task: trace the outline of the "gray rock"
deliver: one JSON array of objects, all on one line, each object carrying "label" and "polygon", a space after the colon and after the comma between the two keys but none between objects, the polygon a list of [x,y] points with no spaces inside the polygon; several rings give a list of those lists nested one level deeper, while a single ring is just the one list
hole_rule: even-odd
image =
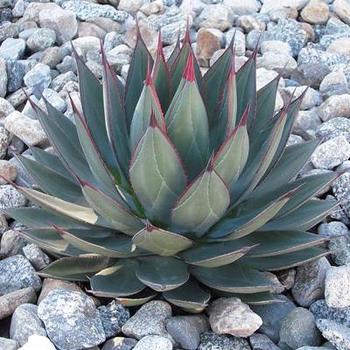
[{"label": "gray rock", "polygon": [[3,185],[1,186],[0,187],[0,209],[13,208],[21,207],[25,206],[27,201],[25,197],[12,186],[10,185]]},{"label": "gray rock", "polygon": [[[56,348],[49,338],[43,336],[37,335],[33,335],[29,337],[28,341],[24,346],[17,350],[35,350],[39,349],[52,350],[56,350]],[[94,347],[94,349],[90,348],[90,350],[96,350]]]},{"label": "gray rock", "polygon": [[332,252],[331,256],[333,261],[340,266],[345,265],[350,263],[350,236],[349,231],[347,227],[344,223],[340,222],[333,221],[328,223],[321,224],[318,229],[319,233],[328,237],[331,238],[328,244],[329,248]]},{"label": "gray rock", "polygon": [[331,266],[328,261],[326,257],[324,257],[318,260],[301,266],[297,268],[295,283],[292,289],[292,293],[294,298],[299,305],[306,307],[310,306],[313,302],[323,297],[324,291],[324,287],[326,272]]},{"label": "gray rock", "polygon": [[72,81],[76,82],[77,80],[77,76],[71,71],[68,72],[63,74],[61,74],[54,78],[51,84],[52,89],[58,92],[61,91],[65,84],[66,84]]},{"label": "gray rock", "polygon": [[23,78],[26,73],[26,68],[22,61],[11,60],[7,60],[6,64],[7,74],[7,78],[8,82],[7,87],[8,92],[13,92],[21,88],[23,82]]},{"label": "gray rock", "polygon": [[23,304],[16,308],[11,320],[10,333],[10,337],[18,342],[22,346],[27,343],[28,339],[31,335],[35,335],[46,336],[46,332],[43,325],[42,321],[38,318],[37,312],[38,306],[31,304]]},{"label": "gray rock", "polygon": [[211,5],[207,5],[196,19],[196,23],[199,27],[204,28],[215,28],[224,31],[232,27],[233,17],[233,11],[227,6],[220,4],[213,4]]},{"label": "gray rock", "polygon": [[291,19],[281,20],[276,24],[270,22],[268,25],[267,31],[263,39],[266,40],[279,40],[288,43],[291,48],[293,55],[297,56],[299,52],[303,47],[307,40],[306,33],[300,23],[296,21]]},{"label": "gray rock", "polygon": [[27,41],[27,45],[30,50],[34,52],[41,51],[45,50],[45,49],[54,45],[56,41],[56,34],[54,30],[47,28],[40,28],[36,30],[29,36],[29,37]]},{"label": "gray rock", "polygon": [[26,46],[26,44],[25,40],[21,39],[8,38],[1,44],[0,49],[0,57],[1,57],[7,60],[15,60],[19,59],[23,57]]},{"label": "gray rock", "polygon": [[254,334],[249,338],[251,347],[252,347],[252,350],[280,350],[280,348],[276,345],[265,335],[256,333],[257,334]]},{"label": "gray rock", "polygon": [[288,346],[293,349],[296,349],[302,346],[307,345],[312,346],[316,346],[320,345],[321,341],[320,333],[317,328],[315,323],[315,319],[312,313],[306,309],[299,307],[291,311],[283,321],[281,326],[280,333],[280,340],[279,344],[281,348]]},{"label": "gray rock", "polygon": [[99,316],[98,312],[92,299],[83,293],[70,291],[61,289],[55,289],[48,294],[45,299],[40,302],[38,309],[38,316],[44,323],[48,335],[55,346],[62,350],[78,350],[82,348],[89,348],[101,344],[105,339],[105,335],[101,320]]},{"label": "gray rock", "polygon": [[50,67],[44,64],[40,63],[39,63],[27,73],[25,75],[23,79],[26,86],[30,88],[33,88],[33,92],[35,96],[39,98],[41,94],[45,88],[49,87],[51,80]]},{"label": "gray rock", "polygon": [[5,97],[5,96],[7,92],[7,84],[8,80],[6,68],[6,63],[5,59],[1,58],[0,59],[0,97]]},{"label": "gray rock", "polygon": [[9,230],[5,232],[4,232],[1,238],[0,253],[1,255],[6,257],[14,255],[21,254],[23,255],[23,248],[27,245],[27,241],[23,238],[19,232],[14,230]]},{"label": "gray rock", "polygon": [[268,51],[262,56],[257,58],[257,67],[259,68],[263,67],[269,70],[274,70],[281,74],[284,77],[290,77],[293,72],[297,67],[297,63],[293,57],[284,54],[272,52]]},{"label": "gray rock", "polygon": [[260,327],[259,332],[264,334],[268,336],[271,340],[277,343],[279,340],[279,335],[281,324],[283,320],[292,310],[296,308],[295,304],[293,302],[283,295],[279,296],[282,302],[266,305],[252,306],[253,311],[257,313],[261,317],[263,321],[263,325]]},{"label": "gray rock", "polygon": [[17,350],[18,348],[18,346],[17,342],[11,339],[4,338],[0,337],[0,349],[7,350]]},{"label": "gray rock", "polygon": [[[32,287],[27,287],[29,288],[25,288],[11,292],[0,297],[0,319],[3,319],[7,317],[12,315],[16,309],[18,307],[23,304],[32,303],[36,303],[37,297],[35,291]],[[1,347],[0,345],[0,349],[2,349]]]},{"label": "gray rock", "polygon": [[198,348],[200,341],[200,335],[209,329],[208,320],[204,315],[194,316],[181,316],[171,317],[166,320],[166,328],[168,332],[176,342],[178,344],[185,350],[195,350]]},{"label": "gray rock", "polygon": [[299,111],[295,120],[295,122],[293,126],[293,132],[298,135],[304,137],[308,138],[314,136],[317,129],[321,124],[321,121],[317,112],[316,108],[313,109],[308,111]]},{"label": "gray rock", "polygon": [[219,350],[217,349],[224,350],[251,350],[249,344],[246,339],[241,338],[237,338],[230,336],[218,335],[212,332],[206,332],[201,335],[201,341],[198,350]]},{"label": "gray rock", "polygon": [[4,22],[6,23],[0,24],[0,43],[7,39],[7,38],[11,38],[16,37],[19,33],[19,28],[17,23],[16,23]]},{"label": "gray rock", "polygon": [[77,70],[76,63],[75,59],[71,56],[65,56],[61,63],[57,64],[56,68],[57,68],[60,73],[65,73],[69,71],[73,71],[75,74]]},{"label": "gray rock", "polygon": [[72,39],[77,33],[78,28],[78,24],[74,12],[67,10],[63,10],[61,7],[55,4],[50,5],[56,5],[49,9],[44,9],[39,12],[39,20],[41,28],[48,28],[54,30],[56,33],[56,39],[59,44],[62,44]]},{"label": "gray rock", "polygon": [[324,299],[315,302],[310,306],[310,310],[314,315],[316,320],[319,319],[326,319],[340,324],[346,327],[350,327],[350,307],[341,308],[337,308],[329,307]]},{"label": "gray rock", "polygon": [[122,328],[122,331],[125,335],[140,339],[145,336],[150,335],[157,335],[165,337],[169,337],[165,327],[165,321],[167,318],[172,316],[172,312],[171,307],[167,302],[161,301],[151,301],[144,305],[126,322]]},{"label": "gray rock", "polygon": [[333,95],[338,95],[347,94],[349,93],[349,89],[346,77],[343,71],[341,70],[337,70],[339,71],[334,71],[325,76],[321,83],[319,88],[320,92],[323,96],[327,98]]},{"label": "gray rock", "polygon": [[208,310],[211,329],[218,334],[230,334],[237,337],[247,337],[253,334],[262,324],[262,319],[238,298],[233,297],[231,298],[220,298],[214,301],[210,306]]},{"label": "gray rock", "polygon": [[333,118],[323,123],[317,128],[316,132],[316,136],[321,140],[324,142],[330,140],[339,136],[343,136],[346,137],[347,141],[350,142],[350,119],[349,119],[342,117],[336,117],[338,118]]},{"label": "gray rock", "polygon": [[339,202],[341,207],[349,218],[350,216],[350,173],[346,172],[344,174],[339,177],[333,182],[332,186],[332,190],[334,194],[334,195]]},{"label": "gray rock", "polygon": [[104,5],[92,3],[88,1],[82,0],[71,0],[63,2],[62,6],[64,9],[73,11],[78,19],[85,21],[92,20],[97,17],[103,17],[110,18],[118,22],[123,22],[129,17],[128,13],[124,11],[120,11],[116,10],[113,6],[109,5]]},{"label": "gray rock", "polygon": [[315,168],[322,169],[332,169],[339,165],[344,161],[349,159],[350,155],[350,144],[344,136],[338,136],[325,142],[317,147],[311,157],[311,161]]},{"label": "gray rock", "polygon": [[54,68],[61,62],[63,53],[61,49],[56,46],[52,47],[50,47],[44,50],[40,58],[40,63],[46,64],[47,65],[52,69]]},{"label": "gray rock", "polygon": [[346,265],[348,266],[334,267],[329,268],[326,274],[325,285],[325,299],[328,306],[338,308],[346,307],[350,306],[350,295],[348,292],[350,288],[350,265]]},{"label": "gray rock", "polygon": [[[0,158],[4,158],[7,152],[8,145],[10,144],[11,138],[10,134],[4,127],[0,125]],[[5,201],[5,198],[4,199]]]},{"label": "gray rock", "polygon": [[124,308],[121,304],[118,304],[114,301],[113,301],[107,305],[98,306],[98,310],[107,339],[108,338],[115,336],[120,332],[122,327],[127,321],[130,317],[130,314],[128,310]]},{"label": "gray rock", "polygon": [[135,346],[137,342],[138,341],[132,338],[116,337],[111,339],[110,339],[103,345],[102,350],[130,350],[134,349]]},{"label": "gray rock", "polygon": [[328,340],[331,344],[335,346],[337,350],[346,350],[350,349],[350,329],[333,321],[325,320],[326,319],[317,320],[317,326],[322,333],[322,336]]},{"label": "gray rock", "polygon": [[144,337],[138,342],[134,348],[134,350],[147,350],[151,349],[158,350],[172,350],[173,346],[170,340],[166,338],[156,335],[149,335]]},{"label": "gray rock", "polygon": [[29,244],[24,247],[23,248],[23,253],[33,266],[38,271],[46,267],[51,261],[51,260],[48,255],[43,252],[37,245],[33,244]]},{"label": "gray rock", "polygon": [[39,277],[27,259],[20,255],[14,255],[16,256],[9,257],[0,261],[0,295],[4,295],[23,288],[32,287],[37,291],[41,289],[41,281]]}]

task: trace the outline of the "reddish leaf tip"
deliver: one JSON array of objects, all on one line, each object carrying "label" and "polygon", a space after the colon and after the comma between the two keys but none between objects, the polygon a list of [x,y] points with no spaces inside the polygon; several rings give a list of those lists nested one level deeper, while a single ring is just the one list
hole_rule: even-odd
[{"label": "reddish leaf tip", "polygon": [[158,125],[155,115],[155,114],[153,110],[153,108],[151,112],[150,123],[150,127],[154,128],[159,126]]},{"label": "reddish leaf tip", "polygon": [[189,55],[187,59],[186,66],[183,74],[183,78],[190,82],[196,81],[195,80],[195,75],[193,59],[193,53],[190,51]]},{"label": "reddish leaf tip", "polygon": [[153,84],[153,82],[151,70],[151,66],[150,59],[148,59],[147,68],[145,83],[146,86],[149,86]]},{"label": "reddish leaf tip", "polygon": [[249,116],[250,108],[250,106],[248,105],[243,113],[243,114],[239,123],[241,125],[239,126],[243,126],[247,125]]},{"label": "reddish leaf tip", "polygon": [[162,37],[161,30],[159,30],[158,35],[157,51],[157,55],[159,56],[163,56],[163,52]]}]

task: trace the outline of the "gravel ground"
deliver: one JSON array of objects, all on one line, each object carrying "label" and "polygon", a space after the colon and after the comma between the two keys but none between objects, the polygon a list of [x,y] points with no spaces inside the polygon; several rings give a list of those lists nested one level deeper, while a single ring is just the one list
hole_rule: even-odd
[{"label": "gravel ground", "polygon": [[[47,139],[25,95],[43,105],[42,95],[68,117],[72,118],[72,109],[67,97],[69,92],[75,98],[78,93],[76,68],[72,53],[72,43],[96,76],[101,78],[100,39],[109,61],[123,80],[126,76],[135,39],[135,24],[137,19],[144,39],[151,53],[155,54],[158,32],[161,27],[166,56],[171,52],[179,32],[183,36],[188,18],[191,28],[191,39],[203,73],[221,55],[235,33],[236,40],[236,61],[238,67],[246,61],[260,38],[258,59],[257,84],[260,89],[279,73],[282,77],[276,102],[277,110],[294,91],[297,96],[309,86],[288,144],[300,143],[316,138],[321,142],[299,176],[306,176],[317,173],[339,171],[345,172],[321,195],[337,199],[340,205],[318,229],[319,234],[332,238],[328,246],[334,252],[330,257],[272,276],[276,281],[276,290],[283,291],[281,302],[272,305],[250,307],[236,298],[222,298],[213,302],[205,315],[179,315],[164,301],[151,301],[137,310],[128,310],[117,303],[89,297],[77,284],[40,278],[36,273],[52,260],[35,245],[24,241],[18,233],[19,225],[0,214],[0,350],[78,350],[82,349],[123,350],[169,350],[173,349],[196,350],[311,350],[350,349],[350,200],[350,0],[103,0],[96,2],[85,0],[0,0],[0,175],[26,186],[33,184],[14,156],[20,152],[30,156],[29,146],[49,147]],[[27,206],[26,199],[10,185],[0,179],[0,208]]]}]

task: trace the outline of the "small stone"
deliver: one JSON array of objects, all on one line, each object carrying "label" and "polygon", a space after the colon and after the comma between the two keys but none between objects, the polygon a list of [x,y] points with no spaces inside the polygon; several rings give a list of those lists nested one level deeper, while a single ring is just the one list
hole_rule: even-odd
[{"label": "small stone", "polygon": [[25,116],[21,113],[17,111],[13,111],[4,121],[4,125],[7,130],[15,135],[25,143],[29,146],[42,145],[46,144],[48,141],[47,137],[38,120],[34,120]]},{"label": "small stone", "polygon": [[137,344],[137,340],[136,340],[132,338],[116,337],[111,339],[110,339],[103,345],[102,350],[130,350],[134,349],[135,345]]},{"label": "small stone", "polygon": [[1,186],[0,187],[0,209],[23,207],[26,205],[27,201],[25,197],[12,186],[10,185],[3,185]]},{"label": "small stone", "polygon": [[54,68],[61,62],[62,58],[62,51],[56,46],[52,47],[50,47],[44,50],[42,54],[40,59],[40,63],[42,63],[48,66],[52,69]]},{"label": "small stone", "polygon": [[166,320],[166,328],[169,333],[178,345],[179,344],[184,350],[195,350],[198,348],[200,341],[200,335],[209,329],[208,321],[204,315],[200,315],[196,316],[181,316],[171,317]]},{"label": "small stone", "polygon": [[39,20],[41,28],[48,28],[54,30],[56,33],[58,43],[62,44],[72,39],[76,35],[78,28],[78,24],[74,12],[68,10],[64,10],[59,6],[55,4],[52,9],[44,9],[39,12]]},{"label": "small stone", "polygon": [[237,25],[241,27],[246,33],[248,33],[253,30],[264,32],[266,28],[266,23],[255,16],[251,15],[244,15],[239,17],[237,21]]},{"label": "small stone", "polygon": [[148,349],[157,350],[172,350],[173,346],[170,340],[166,338],[156,335],[151,335],[143,337],[139,342],[138,342],[134,348],[134,350],[150,350]]},{"label": "small stone", "polygon": [[[0,297],[0,319],[6,318],[10,316],[15,312],[16,308],[23,304],[30,303],[35,303],[37,298],[35,291],[32,287],[28,287],[11,292]],[[1,341],[0,344],[0,349],[2,349],[1,346]]]},{"label": "small stone", "polygon": [[[61,63],[57,64],[56,68],[57,68],[60,73],[65,73],[69,71],[73,71],[75,73],[77,70],[76,62],[74,58],[70,56],[65,56]],[[106,52],[108,51],[104,45],[104,47]]]},{"label": "small stone", "polygon": [[332,118],[341,117],[350,117],[350,94],[343,94],[341,95],[337,95],[331,96],[324,102],[323,102],[319,108],[319,113],[320,117],[324,122]]},{"label": "small stone", "polygon": [[57,92],[60,92],[66,84],[77,81],[77,76],[71,71],[66,72],[68,73],[61,74],[54,78],[51,84],[51,88]]},{"label": "small stone", "polygon": [[13,106],[5,99],[1,97],[0,98],[0,119],[2,119],[6,117],[15,110]]},{"label": "small stone", "polygon": [[204,28],[215,28],[224,31],[232,27],[232,22],[233,18],[232,11],[228,7],[220,4],[215,4],[211,5],[207,5],[203,10],[197,19],[199,27]]},{"label": "small stone", "polygon": [[120,11],[110,5],[103,4],[98,4],[83,0],[71,0],[63,2],[62,6],[64,9],[72,11],[76,16],[79,20],[87,21],[92,20],[97,17],[104,17],[112,19],[118,22],[123,22],[129,17],[128,13],[124,11]]},{"label": "small stone", "polygon": [[257,334],[254,334],[249,338],[252,349],[253,350],[280,350],[280,348],[276,345],[265,335],[256,333]]},{"label": "small stone", "polygon": [[327,98],[333,95],[340,95],[347,94],[349,93],[349,89],[346,77],[343,71],[339,70],[340,71],[334,71],[325,76],[320,85],[319,90],[322,95]]},{"label": "small stone", "polygon": [[346,0],[335,0],[333,4],[333,9],[336,15],[338,15],[340,19],[344,21],[345,23],[350,24],[350,3]]},{"label": "small stone", "polygon": [[323,0],[311,0],[307,5],[301,12],[301,16],[303,19],[305,21],[312,24],[322,24],[327,22],[329,15],[329,8],[327,3]]},{"label": "small stone", "polygon": [[289,290],[294,286],[295,282],[296,270],[292,268],[290,269],[276,272],[277,277],[282,284],[286,290]]},{"label": "small stone", "polygon": [[198,349],[199,350],[251,350],[249,344],[246,339],[241,338],[237,338],[230,336],[219,335],[212,332],[206,332],[201,335],[201,342]]},{"label": "small stone", "polygon": [[241,15],[254,14],[260,10],[261,4],[256,0],[223,0],[223,4],[231,8],[234,13],[238,15]]},{"label": "small stone", "polygon": [[38,304],[40,304],[43,299],[45,299],[48,294],[53,290],[60,289],[64,289],[69,291],[82,292],[82,289],[76,284],[72,282],[62,280],[58,280],[49,278],[45,278],[42,287],[41,292],[38,298]]},{"label": "small stone", "polygon": [[280,333],[280,340],[279,344],[281,347],[285,347],[289,346],[290,348],[295,349],[305,345],[312,346],[316,346],[320,345],[321,339],[320,334],[316,326],[314,317],[312,313],[306,309],[299,307],[291,311],[283,321],[281,326]]},{"label": "small stone", "polygon": [[[61,98],[57,92],[51,89],[47,88],[45,90],[44,88],[42,95],[45,99],[47,101],[54,107],[58,110],[62,112],[64,112],[66,110],[67,106],[67,104],[65,100]],[[39,104],[42,108],[45,104],[43,100],[43,98],[39,103]]]},{"label": "small stone", "polygon": [[160,13],[164,11],[164,5],[163,1],[159,0],[155,0],[155,1],[149,3],[145,3],[141,6],[140,11],[149,16],[152,14],[156,14]]},{"label": "small stone", "polygon": [[98,310],[107,339],[108,338],[115,336],[120,332],[122,327],[127,321],[130,317],[130,314],[128,310],[124,308],[121,304],[117,304],[114,300],[106,306],[104,305],[98,307]]},{"label": "small stone", "polygon": [[297,10],[301,10],[308,2],[308,0],[280,0],[277,2],[274,0],[265,0],[261,9],[261,13],[269,13],[276,10],[284,8],[293,8]]},{"label": "small stone", "polygon": [[340,308],[335,308],[329,307],[326,303],[324,299],[317,301],[310,306],[310,310],[314,315],[316,319],[325,319],[333,321],[347,327],[350,327],[350,307]]},{"label": "small stone", "polygon": [[122,66],[130,63],[131,61],[132,51],[127,45],[123,44],[117,46],[111,50],[107,52],[106,56],[109,63],[111,65],[117,69],[119,70]]},{"label": "small stone", "polygon": [[217,29],[213,28],[200,28],[197,34],[196,54],[199,60],[203,60],[205,62],[211,58],[215,51],[219,50],[223,41],[223,35],[221,31]]},{"label": "small stone", "polygon": [[226,41],[226,46],[228,46],[234,38],[235,55],[238,56],[244,56],[246,52],[246,41],[245,34],[239,30],[235,29],[237,28],[232,28],[225,33]]},{"label": "small stone", "polygon": [[283,295],[279,296],[282,302],[268,305],[264,305],[252,306],[253,311],[257,313],[261,317],[263,321],[263,325],[260,327],[259,332],[264,334],[268,336],[271,340],[277,343],[279,340],[279,334],[282,322],[282,321],[292,310],[296,308],[293,302]]},{"label": "small stone", "polygon": [[326,122],[322,123],[316,130],[316,136],[323,142],[333,139],[339,136],[344,136],[349,143],[350,141],[350,119],[345,118],[341,117],[337,117],[331,119]]},{"label": "small stone", "polygon": [[339,308],[346,307],[350,306],[350,294],[348,293],[350,286],[350,266],[346,266],[336,267],[332,266],[326,273],[325,286],[325,298],[326,302],[329,307]]},{"label": "small stone", "polygon": [[157,335],[161,336],[168,337],[168,334],[165,328],[165,321],[167,318],[172,316],[172,312],[171,307],[167,302],[161,301],[151,301],[144,305],[126,322],[122,328],[122,331],[125,335],[140,339],[145,336],[150,335]]},{"label": "small stone", "polygon": [[300,110],[309,110],[321,104],[322,100],[320,93],[316,90],[312,88],[308,88],[307,86],[301,86],[297,87],[286,87],[284,90],[290,98],[294,93],[294,98],[300,97],[304,92],[304,96],[300,106]]},{"label": "small stone", "polygon": [[22,346],[27,343],[28,339],[31,335],[35,335],[46,336],[46,332],[44,326],[42,322],[39,318],[37,314],[38,306],[31,304],[23,304],[18,306],[13,315],[11,320],[10,333],[10,337],[18,342]]},{"label": "small stone", "polygon": [[41,281],[39,277],[27,259],[20,255],[16,255],[7,258],[0,261],[0,295],[7,294],[17,290],[29,287],[33,287],[36,291],[40,290],[41,286]]},{"label": "small stone", "polygon": [[18,346],[17,342],[11,339],[4,338],[0,337],[0,349],[7,350],[17,350],[18,348]]},{"label": "small stone", "polygon": [[49,86],[52,80],[50,72],[50,67],[42,63],[39,63],[33,67],[28,73],[26,73],[23,79],[26,86],[33,89],[34,94],[38,97],[42,94],[43,90]]},{"label": "small stone", "polygon": [[344,136],[339,136],[337,137],[325,142],[317,147],[311,157],[311,161],[315,168],[322,169],[332,169],[340,164],[344,161],[349,159],[350,155],[350,144]]},{"label": "small stone", "polygon": [[16,37],[19,33],[19,28],[17,24],[15,23],[5,22],[7,23],[1,24],[0,25],[0,43],[7,39],[7,38],[11,38]]},{"label": "small stone", "polygon": [[34,52],[41,51],[45,50],[45,49],[54,45],[56,40],[56,34],[54,30],[47,28],[40,28],[36,30],[35,30],[32,35],[30,35],[27,41],[27,45],[30,50]]},{"label": "small stone", "polygon": [[[344,211],[346,213],[347,217],[350,217],[350,174],[349,172],[345,172],[344,174],[340,176],[333,182],[332,186],[332,190],[334,195],[340,204],[340,206]],[[338,220],[340,219],[339,217]]]},{"label": "small stone", "polygon": [[324,291],[324,284],[326,273],[331,266],[326,258],[324,257],[316,261],[306,264],[299,267],[297,269],[296,277],[294,287],[292,288],[292,292],[293,296],[298,304],[302,306],[307,307],[311,305],[315,301],[323,297]]},{"label": "small stone", "polygon": [[44,323],[48,336],[57,347],[62,350],[78,350],[82,348],[89,348],[100,344],[105,341],[105,335],[100,317],[92,299],[83,293],[70,291],[61,289],[57,289],[50,292],[46,297],[39,305],[38,310],[38,316]]},{"label": "small stone", "polygon": [[297,63],[292,56],[284,55],[285,54],[276,53],[269,51],[262,56],[257,58],[257,67],[259,68],[263,67],[269,70],[274,70],[281,74],[284,77],[289,77],[297,67]]},{"label": "small stone", "polygon": [[10,134],[3,126],[0,126],[0,158],[4,158],[7,152],[7,148],[9,144],[11,139]]},{"label": "small stone", "polygon": [[9,92],[13,92],[21,88],[23,82],[23,78],[26,72],[26,68],[22,61],[11,60],[7,60],[6,64],[7,72],[7,80],[8,78],[7,91]]},{"label": "small stone", "polygon": [[47,337],[45,337],[37,335],[34,335],[30,336],[27,343],[22,347],[17,350],[36,350],[40,349],[51,350],[56,350],[55,346],[52,343]]},{"label": "small stone", "polygon": [[127,12],[136,13],[141,7],[145,1],[143,0],[121,0],[119,1],[118,10],[126,11]]},{"label": "small stone", "polygon": [[250,309],[248,305],[242,303],[240,299],[233,297],[231,298],[219,298],[211,304],[208,311],[210,324],[213,331],[218,334],[230,334],[237,337],[247,337],[253,334],[262,324],[262,319]]},{"label": "small stone", "polygon": [[337,53],[341,54],[348,55],[350,54],[350,38],[340,38],[335,40],[328,46],[327,50],[328,52]]},{"label": "small stone", "polygon": [[26,44],[25,40],[21,39],[8,38],[1,44],[0,49],[0,57],[5,59],[8,60],[15,60],[19,59],[23,57],[26,46]]},{"label": "small stone", "polygon": [[91,36],[85,36],[87,37],[82,37],[74,39],[72,42],[72,44],[74,47],[79,53],[80,54],[86,58],[87,53],[92,50],[95,51],[99,52],[100,48],[100,41],[98,38]]},{"label": "small stone", "polygon": [[33,244],[27,244],[23,249],[23,253],[37,271],[38,271],[48,266],[51,261],[51,260],[37,245]]},{"label": "small stone", "polygon": [[321,121],[318,114],[316,109],[311,109],[313,110],[303,111],[299,111],[295,119],[295,122],[293,126],[293,132],[296,134],[306,138],[312,137],[315,135],[317,128],[321,125]]},{"label": "small stone", "polygon": [[269,52],[286,55],[288,56],[292,56],[292,51],[290,45],[286,42],[281,41],[277,40],[266,40],[261,43],[260,49],[262,54]]},{"label": "small stone", "polygon": [[4,232],[2,236],[1,237],[1,246],[0,253],[1,255],[6,257],[15,255],[20,254],[22,254],[22,250],[25,246],[28,243],[25,240],[18,231],[12,230],[7,230],[9,231]]},{"label": "small stone", "polygon": [[322,319],[317,321],[317,326],[322,333],[322,336],[328,340],[331,344],[335,346],[337,350],[346,350],[350,349],[350,330],[349,328],[336,323],[332,321]]}]

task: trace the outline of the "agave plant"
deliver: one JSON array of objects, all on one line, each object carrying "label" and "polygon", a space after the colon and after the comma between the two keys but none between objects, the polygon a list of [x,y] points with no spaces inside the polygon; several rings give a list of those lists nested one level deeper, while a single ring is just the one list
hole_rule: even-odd
[{"label": "agave plant", "polygon": [[316,140],[286,147],[302,97],[288,100],[281,110],[274,111],[279,76],[256,92],[256,50],[239,71],[235,71],[233,42],[203,77],[193,53],[187,32],[182,44],[178,44],[166,62],[160,41],[154,62],[139,33],[125,86],[111,68],[102,50],[104,74],[102,85],[86,66],[81,58],[77,57],[81,102],[81,106],[73,105],[75,122],[70,120],[48,103],[46,112],[34,105],[38,117],[56,152],[50,153],[38,148],[31,148],[34,159],[18,156],[21,162],[31,175],[38,187],[34,188],[17,187],[36,207],[7,209],[6,214],[25,225],[22,235],[59,259],[40,272],[42,276],[90,283],[90,290],[93,295],[115,298],[125,305],[140,305],[160,293],[168,301],[190,312],[201,312],[213,295],[234,295],[251,304],[274,302],[275,287],[266,272],[291,268],[327,254],[321,247],[325,238],[307,231],[326,216],[335,203],[318,199],[314,196],[334,179],[334,173],[297,178],[298,173],[317,146]]}]

